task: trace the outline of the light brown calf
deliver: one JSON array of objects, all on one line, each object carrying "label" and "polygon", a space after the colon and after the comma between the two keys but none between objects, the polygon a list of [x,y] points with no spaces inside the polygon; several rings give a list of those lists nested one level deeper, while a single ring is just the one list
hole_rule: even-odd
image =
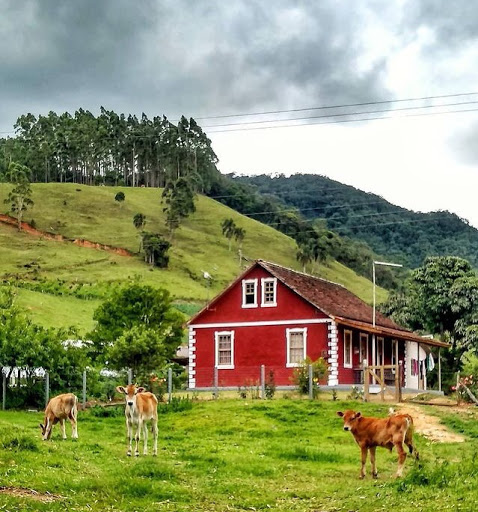
[{"label": "light brown calf", "polygon": [[147,446],[148,434],[146,422],[151,421],[154,441],[153,444],[153,455],[157,455],[158,420],[157,411],[158,401],[155,395],[149,392],[145,392],[144,388],[131,384],[125,387],[119,385],[116,389],[117,391],[124,394],[126,403],[125,410],[126,424],[128,436],[128,448],[127,455],[131,457],[132,449],[133,425],[137,425],[135,437],[135,456],[139,456],[139,442],[142,429],[144,433],[144,444],[143,453],[147,456]]},{"label": "light brown calf", "polygon": [[377,478],[377,473],[375,459],[375,452],[377,446],[385,447],[391,451],[395,445],[398,455],[398,466],[396,477],[402,476],[403,468],[406,458],[406,453],[403,447],[404,442],[409,449],[410,454],[414,454],[416,459],[418,459],[418,453],[413,444],[413,420],[411,416],[407,414],[394,414],[385,418],[363,417],[360,412],[356,412],[352,410],[343,411],[336,414],[344,419],[344,430],[350,431],[361,450],[361,467],[360,478],[364,478],[365,474],[365,467],[368,450],[370,454],[373,478]]},{"label": "light brown calf", "polygon": [[44,424],[40,424],[42,431],[42,439],[46,440],[50,439],[52,431],[53,425],[60,422],[62,433],[62,438],[66,440],[65,423],[66,418],[70,420],[72,427],[72,439],[78,439],[77,426],[77,397],[71,393],[57,395],[49,401],[45,410]]}]

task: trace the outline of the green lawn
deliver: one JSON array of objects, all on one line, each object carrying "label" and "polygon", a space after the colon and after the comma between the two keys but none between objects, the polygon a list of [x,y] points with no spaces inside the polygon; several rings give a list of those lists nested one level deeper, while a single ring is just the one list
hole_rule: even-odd
[{"label": "green lawn", "polygon": [[362,511],[391,510],[410,511],[475,510],[478,484],[477,440],[473,438],[463,444],[436,444],[419,437],[416,443],[423,459],[420,465],[408,458],[403,479],[395,480],[396,455],[380,448],[377,452],[379,479],[359,480],[359,451],[350,433],[342,431],[342,422],[335,414],[338,409],[355,408],[369,414],[386,414],[386,406],[332,401],[328,397],[321,401],[275,399],[271,401],[236,400],[196,401],[191,410],[160,415],[159,457],[127,458],[126,453],[124,419],[120,416],[100,419],[87,412],[80,412],[78,441],[60,441],[57,426],[51,442],[41,442],[38,425],[41,413],[0,412],[0,470],[2,486],[33,489],[38,492],[60,495],[63,499],[45,504],[30,499],[1,495],[0,501],[5,510],[146,511],[232,511],[261,510],[290,511]]}]

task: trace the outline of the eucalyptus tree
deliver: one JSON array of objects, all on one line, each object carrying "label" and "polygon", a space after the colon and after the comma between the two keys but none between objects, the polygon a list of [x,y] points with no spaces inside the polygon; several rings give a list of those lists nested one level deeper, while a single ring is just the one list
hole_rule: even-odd
[{"label": "eucalyptus tree", "polygon": [[5,176],[6,180],[13,185],[4,202],[5,203],[10,205],[11,212],[16,216],[17,222],[18,230],[22,230],[22,221],[24,213],[28,208],[33,206],[34,202],[31,198],[32,192],[30,184],[30,180],[31,172],[29,168],[16,162],[10,162]]}]

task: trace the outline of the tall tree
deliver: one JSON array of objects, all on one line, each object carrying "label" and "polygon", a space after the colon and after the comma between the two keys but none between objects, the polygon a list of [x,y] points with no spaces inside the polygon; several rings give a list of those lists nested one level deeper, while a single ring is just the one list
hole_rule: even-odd
[{"label": "tall tree", "polygon": [[16,162],[11,162],[8,167],[6,175],[6,180],[14,185],[4,202],[10,205],[10,209],[15,215],[17,219],[18,230],[22,230],[22,219],[25,211],[34,204],[33,200],[31,198],[32,192],[30,184],[30,177],[31,173],[29,168]]},{"label": "tall tree", "polygon": [[174,181],[169,181],[163,191],[162,196],[162,201],[165,205],[163,209],[166,214],[166,223],[169,233],[172,239],[174,231],[179,227],[181,222],[196,210],[195,203],[195,194],[188,180],[181,177]]},{"label": "tall tree", "polygon": [[[136,213],[133,218],[133,224],[135,228],[139,231],[143,231],[146,224],[146,215],[145,215],[141,213]],[[140,234],[140,239],[139,252],[141,252],[143,245],[143,238]]]}]

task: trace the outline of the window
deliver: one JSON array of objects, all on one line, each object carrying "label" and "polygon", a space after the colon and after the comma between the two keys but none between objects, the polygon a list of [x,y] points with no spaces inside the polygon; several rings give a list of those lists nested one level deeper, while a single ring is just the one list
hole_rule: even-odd
[{"label": "window", "polygon": [[344,368],[352,368],[352,331],[348,330],[344,330]]},{"label": "window", "polygon": [[215,344],[216,362],[216,366],[220,369],[234,369],[234,331],[225,331],[221,332],[215,332]]},{"label": "window", "polygon": [[369,338],[368,334],[362,333],[360,333],[360,342],[359,359],[360,367],[361,365],[362,367],[364,359],[368,361],[368,342]]},{"label": "window", "polygon": [[287,344],[287,367],[297,367],[302,363],[306,356],[306,340],[307,328],[295,328],[286,330]]},{"label": "window", "polygon": [[261,283],[262,285],[262,296],[261,307],[273,307],[277,306],[276,296],[277,282],[276,278],[264,278]]},{"label": "window", "polygon": [[242,283],[243,289],[242,287],[243,292],[242,297],[242,308],[248,308],[257,307],[257,279],[252,280],[244,280]]}]

